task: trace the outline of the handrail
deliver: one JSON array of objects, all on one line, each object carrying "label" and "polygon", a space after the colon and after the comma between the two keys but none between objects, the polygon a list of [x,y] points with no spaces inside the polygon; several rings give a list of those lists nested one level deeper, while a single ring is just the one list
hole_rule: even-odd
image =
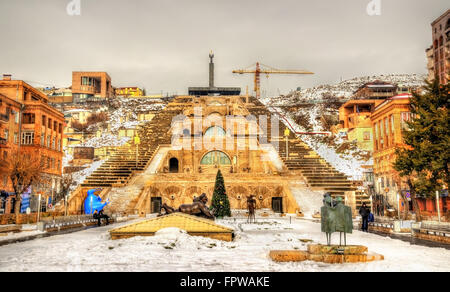
[{"label": "handrail", "polygon": [[266,106],[273,109],[277,115],[281,117],[289,126],[290,130],[295,134],[300,135],[329,135],[332,133],[330,132],[325,132],[327,131],[321,132],[322,131],[314,132],[299,132],[294,130],[294,128],[286,117],[275,108],[276,107],[270,106]]}]

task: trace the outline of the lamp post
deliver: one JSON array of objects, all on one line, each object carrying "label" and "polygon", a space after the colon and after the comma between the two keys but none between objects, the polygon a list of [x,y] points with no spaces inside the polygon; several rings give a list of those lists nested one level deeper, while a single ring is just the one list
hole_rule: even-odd
[{"label": "lamp post", "polygon": [[284,135],[286,139],[286,160],[288,160],[289,156],[289,151],[288,146],[289,140],[288,140],[290,133],[290,131],[287,127],[284,132]]},{"label": "lamp post", "polygon": [[37,220],[37,224],[40,220],[40,216],[41,202],[41,193],[39,193],[38,198],[38,211]]},{"label": "lamp post", "polygon": [[134,142],[136,146],[136,169],[137,171],[138,163],[138,154],[139,156],[138,152],[139,148],[140,140],[139,136],[136,133],[136,136],[134,138]]}]

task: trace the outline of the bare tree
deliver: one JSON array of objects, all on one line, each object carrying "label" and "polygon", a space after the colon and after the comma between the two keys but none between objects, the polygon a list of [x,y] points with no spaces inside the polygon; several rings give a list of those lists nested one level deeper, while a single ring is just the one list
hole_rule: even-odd
[{"label": "bare tree", "polygon": [[59,200],[62,199],[64,200],[64,206],[68,205],[67,204],[66,198],[70,192],[72,186],[74,182],[74,181],[73,177],[71,173],[67,173],[62,176],[60,192],[59,191],[58,198]]},{"label": "bare tree", "polygon": [[6,159],[0,161],[0,173],[2,176],[6,175],[11,180],[12,186],[16,196],[15,207],[15,213],[16,215],[20,213],[20,209],[23,193],[32,185],[40,183],[43,179],[43,173],[44,167],[41,163],[39,153],[19,152],[15,151],[10,153]]}]

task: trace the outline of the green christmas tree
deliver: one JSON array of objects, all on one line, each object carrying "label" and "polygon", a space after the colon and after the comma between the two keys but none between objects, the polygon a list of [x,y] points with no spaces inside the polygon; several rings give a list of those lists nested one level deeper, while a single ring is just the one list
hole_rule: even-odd
[{"label": "green christmas tree", "polygon": [[450,118],[448,113],[450,85],[441,85],[438,82],[436,77],[433,83],[426,82],[423,93],[413,93],[411,100],[411,111],[416,117],[407,123],[408,129],[403,132],[403,139],[407,147],[397,149],[396,154],[396,160],[393,165],[395,170],[399,172],[400,176],[405,180],[409,187],[413,205],[418,220],[421,220],[420,215],[420,210],[417,203],[416,196],[434,197],[436,192],[448,187],[449,183],[449,176],[450,150]]},{"label": "green christmas tree", "polygon": [[224,184],[224,180],[220,170],[218,170],[216,177],[215,185],[213,194],[212,199],[212,203],[211,207],[214,211],[214,215],[218,218],[222,218],[226,216],[230,217],[231,216],[230,205],[226,192],[225,186]]}]

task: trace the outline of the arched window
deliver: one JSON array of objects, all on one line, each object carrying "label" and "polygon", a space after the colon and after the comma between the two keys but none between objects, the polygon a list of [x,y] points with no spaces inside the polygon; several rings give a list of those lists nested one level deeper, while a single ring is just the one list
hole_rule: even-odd
[{"label": "arched window", "polygon": [[216,126],[211,126],[213,127],[208,128],[205,132],[204,136],[211,137],[222,137],[226,136],[226,133],[224,129],[220,127]]},{"label": "arched window", "polygon": [[231,165],[231,161],[227,154],[223,152],[219,151],[211,151],[204,155],[202,159],[201,160],[201,165]]}]

